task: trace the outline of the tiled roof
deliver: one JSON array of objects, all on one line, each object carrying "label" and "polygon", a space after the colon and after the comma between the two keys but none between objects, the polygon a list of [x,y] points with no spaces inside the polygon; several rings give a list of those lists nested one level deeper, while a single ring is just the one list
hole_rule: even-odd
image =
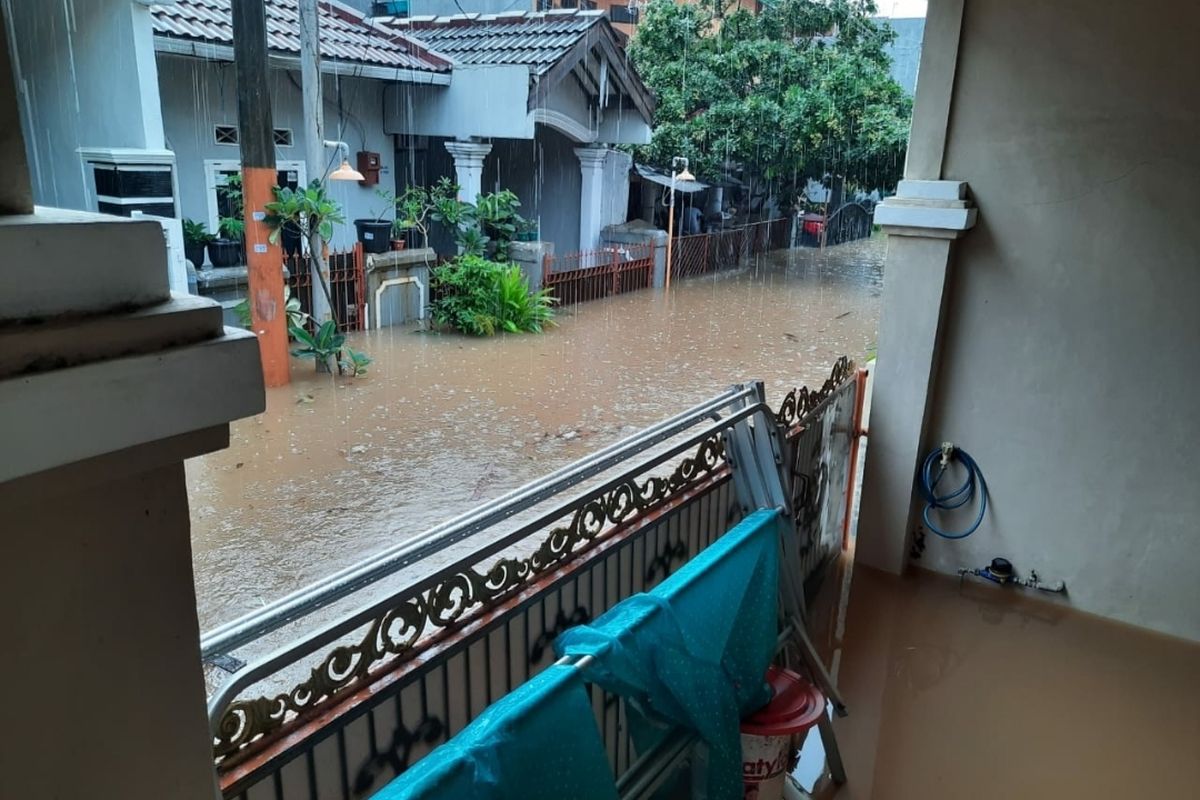
[{"label": "tiled roof", "polygon": [[[322,57],[333,61],[350,62],[380,67],[431,72],[449,72],[450,62],[399,31],[384,28],[364,19],[360,12],[341,3],[325,1],[319,4],[321,48]],[[154,30],[156,37],[229,46],[233,43],[230,0],[179,0],[174,4],[152,6]],[[298,8],[295,0],[266,0],[268,50],[278,53],[297,55],[300,51]]]},{"label": "tiled roof", "polygon": [[537,13],[518,12],[496,15],[471,14],[442,17],[387,18],[376,21],[418,39],[459,64],[495,65],[512,64],[528,65],[534,75],[544,74],[568,52],[592,28],[606,19],[602,11],[580,11],[571,9]]}]

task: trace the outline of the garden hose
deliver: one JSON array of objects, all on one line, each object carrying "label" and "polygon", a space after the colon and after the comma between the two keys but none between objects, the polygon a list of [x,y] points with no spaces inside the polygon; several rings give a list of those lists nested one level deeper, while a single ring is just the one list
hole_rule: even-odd
[{"label": "garden hose", "polygon": [[[918,475],[918,489],[925,502],[923,519],[928,530],[945,539],[955,540],[967,538],[980,527],[986,511],[988,496],[987,486],[983,474],[975,460],[965,451],[948,442],[930,452],[924,461]],[[973,523],[963,531],[953,532],[942,529],[930,519],[933,510],[951,510],[964,507],[973,501],[978,490],[980,496],[978,512]],[[937,495],[937,487],[952,461],[958,461],[966,471],[966,476],[962,484],[952,491]]]}]

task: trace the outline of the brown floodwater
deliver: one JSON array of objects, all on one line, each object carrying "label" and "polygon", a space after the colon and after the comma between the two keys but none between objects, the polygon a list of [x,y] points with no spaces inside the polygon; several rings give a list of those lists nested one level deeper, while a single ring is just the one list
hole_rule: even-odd
[{"label": "brown floodwater", "polygon": [[505,335],[486,340],[392,329],[352,335],[351,344],[374,357],[368,375],[354,380],[315,374],[311,362],[294,360],[291,386],[269,391],[264,414],[232,424],[230,448],[187,462],[195,575],[201,628],[207,630],[580,457],[716,393],[735,381],[763,379],[773,406],[792,385],[820,384],[838,355],[861,359],[875,345],[886,240],[877,238],[822,250],[800,249],[762,255],[739,271],[673,282],[670,293],[648,290],[560,309],[557,326],[540,335]]}]

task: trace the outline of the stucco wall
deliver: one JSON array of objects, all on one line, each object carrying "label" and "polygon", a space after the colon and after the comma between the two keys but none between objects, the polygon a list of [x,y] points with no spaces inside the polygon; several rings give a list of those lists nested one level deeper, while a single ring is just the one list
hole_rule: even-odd
[{"label": "stucco wall", "polygon": [[[181,213],[184,218],[208,221],[208,206],[204,167],[205,159],[239,159],[239,147],[215,143],[213,128],[218,124],[237,125],[236,73],[232,63],[164,55],[158,59],[163,121],[168,147],[176,152]],[[325,75],[325,138],[345,140],[351,149],[350,160],[354,165],[356,152],[363,149],[380,153],[383,167],[379,186],[390,189],[395,186],[393,138],[383,132],[383,82],[371,79],[336,79]],[[305,141],[301,117],[302,97],[297,74],[295,85],[285,70],[271,70],[273,127],[292,129],[292,147],[276,147],[276,161],[304,161]],[[352,220],[369,215],[383,205],[372,187],[361,187],[355,182],[329,182],[330,195],[342,205],[347,224],[336,227],[332,244],[336,249],[351,246],[356,238]],[[332,160],[335,151],[326,150]]]},{"label": "stucco wall", "polygon": [[155,66],[151,42],[149,9],[128,0],[91,0],[85,3],[49,3],[11,2],[4,5],[15,50],[11,60],[21,96],[22,116],[35,202],[65,208],[87,210],[90,185],[78,153],[79,147],[162,148],[162,125],[157,109]]},{"label": "stucco wall", "polygon": [[540,239],[554,242],[556,254],[578,251],[579,241],[581,174],[579,161],[573,150],[579,145],[560,133],[543,125],[538,125],[534,140],[494,140],[492,151],[485,161],[483,180],[484,192],[507,188],[517,193],[522,202],[521,214],[541,221]]},{"label": "stucco wall", "polygon": [[929,442],[953,440],[972,452],[986,473],[993,503],[988,522],[974,537],[959,543],[932,541],[921,563],[947,572],[1003,554],[1024,570],[1066,580],[1074,607],[1184,637],[1200,638],[1200,498],[1195,482],[1200,426],[1196,413],[1200,283],[1195,228],[1200,180],[1200,97],[1195,82],[1195,39],[1200,30],[1200,12],[1193,5],[1156,2],[1135,8],[1115,0],[970,0],[966,6],[943,177],[968,181],[980,210],[979,224],[960,244],[952,271],[942,356],[934,390]]}]

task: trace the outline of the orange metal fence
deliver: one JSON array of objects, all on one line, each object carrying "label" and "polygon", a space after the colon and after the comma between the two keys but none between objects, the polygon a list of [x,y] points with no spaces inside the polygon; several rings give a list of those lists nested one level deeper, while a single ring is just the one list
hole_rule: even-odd
[{"label": "orange metal fence", "polygon": [[[332,310],[340,332],[364,330],[366,294],[365,261],[361,243],[356,243],[351,249],[343,251],[330,251],[327,256],[329,287],[332,298]],[[297,254],[285,257],[284,264],[288,271],[287,284],[293,297],[299,298],[302,310],[311,315],[313,307],[313,291],[323,291],[314,284],[308,255]]]},{"label": "orange metal fence", "polygon": [[563,305],[578,303],[651,287],[653,279],[653,245],[630,244],[603,248],[558,256],[547,255],[544,259],[542,284]]}]

